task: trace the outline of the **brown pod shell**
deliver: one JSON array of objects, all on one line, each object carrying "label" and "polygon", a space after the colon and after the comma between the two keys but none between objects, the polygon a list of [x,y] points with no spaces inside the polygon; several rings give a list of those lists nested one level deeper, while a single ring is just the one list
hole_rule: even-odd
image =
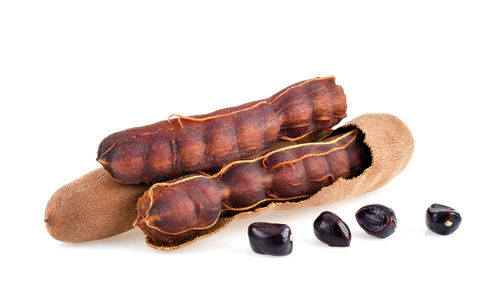
[{"label": "brown pod shell", "polygon": [[133,222],[136,217],[136,203],[138,198],[147,190],[148,186],[144,185],[125,185],[115,182],[105,171],[103,167],[90,172],[58,189],[52,196],[47,204],[44,219],[47,230],[51,236],[58,240],[66,242],[81,242],[102,239],[122,233],[133,228]]},{"label": "brown pod shell", "polygon": [[386,184],[406,167],[413,153],[414,145],[412,134],[406,125],[398,118],[389,114],[365,114],[349,122],[345,127],[353,126],[361,131],[364,135],[364,142],[371,152],[372,163],[359,175],[349,179],[340,178],[331,185],[322,188],[319,192],[308,198],[298,201],[277,201],[246,211],[240,212],[232,216],[222,216],[218,218],[214,225],[208,228],[171,237],[160,246],[147,237],[145,242],[152,247],[159,249],[172,249],[181,247],[219,231],[234,219],[251,217],[271,209],[284,210],[316,206],[340,200],[374,190]]},{"label": "brown pod shell", "polygon": [[340,179],[330,186],[324,187],[321,191],[309,198],[299,203],[279,204],[274,204],[270,207],[279,210],[284,210],[315,206],[352,197],[367,192],[372,191],[386,184],[401,172],[406,167],[412,156],[414,148],[414,142],[413,137],[409,129],[400,119],[393,115],[387,114],[365,114],[350,121],[346,126],[355,126],[365,134],[365,143],[371,151],[372,159],[372,164],[360,175],[351,179]]}]

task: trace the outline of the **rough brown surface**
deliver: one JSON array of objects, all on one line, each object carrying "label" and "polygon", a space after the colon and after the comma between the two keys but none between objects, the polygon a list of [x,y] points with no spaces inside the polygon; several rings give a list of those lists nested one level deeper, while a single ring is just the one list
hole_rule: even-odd
[{"label": "rough brown surface", "polygon": [[365,143],[370,149],[373,163],[359,176],[349,179],[340,178],[333,184],[322,189],[310,198],[299,201],[283,202],[274,202],[264,207],[260,207],[254,210],[242,212],[230,217],[220,217],[212,227],[172,239],[163,246],[159,246],[146,238],[146,242],[152,247],[159,249],[172,249],[184,246],[221,230],[233,219],[247,218],[271,209],[284,210],[315,206],[340,200],[374,190],[386,184],[406,167],[413,153],[414,143],[412,135],[407,126],[395,116],[388,114],[365,114],[351,121],[345,126],[354,126],[365,134]]},{"label": "rough brown surface", "polygon": [[143,185],[125,185],[117,183],[107,174],[103,168],[99,168],[90,172],[57,190],[50,199],[46,207],[45,218],[46,227],[51,236],[58,240],[68,242],[81,242],[106,238],[132,229],[132,224],[136,216],[136,201],[149,186]]}]

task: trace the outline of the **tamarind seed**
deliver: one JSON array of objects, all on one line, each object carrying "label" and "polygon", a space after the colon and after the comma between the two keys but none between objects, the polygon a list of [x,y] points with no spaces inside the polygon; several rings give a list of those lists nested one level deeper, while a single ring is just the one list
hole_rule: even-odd
[{"label": "tamarind seed", "polygon": [[461,222],[461,216],[458,211],[450,207],[444,205],[438,204],[433,204],[427,209],[426,216],[426,224],[429,229],[434,232],[441,235],[448,235],[454,232],[459,226]]},{"label": "tamarind seed", "polygon": [[397,220],[395,214],[393,210],[387,207],[380,204],[373,204],[362,207],[358,210],[355,215],[358,223],[364,231],[365,230],[368,234],[375,236],[379,238],[385,238],[392,234],[395,230],[397,225]]},{"label": "tamarind seed", "polygon": [[317,238],[321,241],[331,246],[346,247],[350,245],[351,238],[351,234],[349,229],[347,225],[340,217],[333,213],[328,211],[324,211],[316,219],[313,224],[314,232]]},{"label": "tamarind seed", "polygon": [[293,243],[291,231],[288,225],[284,224],[280,224],[260,222],[256,222],[251,224],[248,228],[248,234],[251,248],[255,253],[279,256],[284,256],[290,254],[293,248]]}]

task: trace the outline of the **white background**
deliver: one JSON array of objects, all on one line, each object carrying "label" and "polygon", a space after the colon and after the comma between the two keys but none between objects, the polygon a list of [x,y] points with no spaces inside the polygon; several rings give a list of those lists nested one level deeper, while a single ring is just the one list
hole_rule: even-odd
[{"label": "white background", "polygon": [[[297,4],[291,1],[198,1],[175,1],[2,1],[0,5],[0,61],[2,225],[1,279],[1,301],[128,301],[197,301],[201,300],[286,301],[292,299],[312,301],[472,301],[492,301],[497,299],[499,262],[498,233],[499,197],[498,117],[500,54],[499,39],[500,19],[496,1],[366,1],[305,1]],[[372,193],[316,208],[266,213],[253,219],[232,222],[227,228],[213,236],[176,251],[157,251],[145,245],[143,233],[137,230],[96,242],[69,244],[56,241],[46,232],[43,219],[46,202],[57,188],[99,166],[95,160],[98,143],[111,132],[164,120],[171,114],[200,114],[266,97],[297,81],[333,74],[347,93],[349,119],[368,112],[386,112],[399,116],[414,133],[415,155],[406,169],[388,185]],[[288,223],[294,235],[294,252],[288,257],[273,257],[254,254],[249,247],[245,229],[254,221]],[[369,203],[382,203],[394,209],[400,225],[395,233],[384,241],[364,234],[353,217],[357,209]],[[349,224],[353,237],[349,248],[330,248],[315,239],[312,229],[312,221],[324,210],[334,211]],[[436,201],[460,210],[464,222],[455,234],[445,237],[428,232],[424,222],[425,209]]]}]

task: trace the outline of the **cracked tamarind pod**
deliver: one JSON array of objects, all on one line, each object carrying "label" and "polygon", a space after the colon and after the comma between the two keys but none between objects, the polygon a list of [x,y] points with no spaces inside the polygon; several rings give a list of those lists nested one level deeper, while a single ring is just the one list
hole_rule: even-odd
[{"label": "cracked tamarind pod", "polygon": [[163,181],[191,173],[219,167],[239,159],[250,157],[270,147],[279,140],[296,140],[314,131],[326,130],[339,123],[346,115],[346,99],[342,87],[336,84],[334,76],[303,81],[290,86],[267,99],[252,102],[235,107],[222,109],[209,114],[189,117],[171,115],[168,120],[146,126],[128,129],[106,137],[99,146],[97,159],[116,181],[127,184],[147,183]]},{"label": "cracked tamarind pod", "polygon": [[192,175],[168,182],[155,184],[140,198],[137,206],[138,216],[135,223],[146,235],[146,242],[152,247],[160,249],[178,248],[222,230],[232,219],[250,217],[270,208],[289,209],[318,205],[342,199],[375,189],[385,184],[402,171],[410,159],[413,151],[413,139],[407,126],[394,116],[386,114],[366,114],[354,120],[347,125],[331,133],[330,137],[318,142],[306,143],[275,150],[263,156],[250,160],[240,160],[225,166],[215,175]]},{"label": "cracked tamarind pod", "polygon": [[330,185],[340,178],[348,179],[359,175],[371,162],[369,150],[362,142],[362,135],[358,129],[352,129],[323,141],[299,145],[276,150],[256,159],[236,161],[226,166],[216,174],[211,176],[197,175],[170,182],[155,184],[138,202],[139,217],[136,223],[147,235],[153,245],[163,245],[174,239],[190,236],[198,230],[210,228],[225,211],[247,211],[267,202],[303,199],[319,191],[322,187]]}]

